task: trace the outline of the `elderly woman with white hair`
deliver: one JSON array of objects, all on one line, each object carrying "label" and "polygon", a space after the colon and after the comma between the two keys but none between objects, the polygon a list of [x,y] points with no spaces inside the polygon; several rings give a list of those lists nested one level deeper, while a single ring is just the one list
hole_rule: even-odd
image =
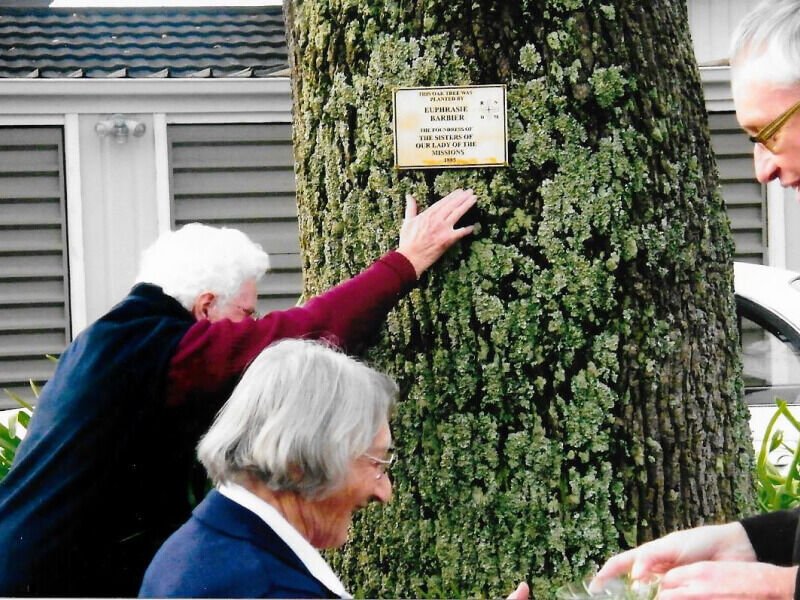
[{"label": "elderly woman with white hair", "polygon": [[389,502],[393,489],[386,471],[394,457],[388,419],[397,394],[397,386],[390,378],[321,343],[290,339],[269,347],[256,358],[198,446],[198,457],[217,486],[194,511],[193,516],[164,543],[146,572],[140,595],[146,597],[345,597],[346,590],[316,549],[339,547],[346,541],[353,513],[372,501]]}]

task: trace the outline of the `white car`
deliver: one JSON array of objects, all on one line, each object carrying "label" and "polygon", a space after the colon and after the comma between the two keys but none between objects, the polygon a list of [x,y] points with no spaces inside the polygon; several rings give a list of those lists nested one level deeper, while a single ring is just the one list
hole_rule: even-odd
[{"label": "white car", "polygon": [[[775,399],[780,398],[793,405],[791,413],[800,418],[800,273],[772,267],[736,262],[734,266],[736,303],[742,352],[745,399],[751,411],[751,425],[756,451],[760,448],[764,432],[776,409]],[[794,446],[800,436],[795,427],[782,418],[775,426],[783,431],[790,446]],[[778,449],[771,459],[779,464],[787,462],[789,451]]]}]

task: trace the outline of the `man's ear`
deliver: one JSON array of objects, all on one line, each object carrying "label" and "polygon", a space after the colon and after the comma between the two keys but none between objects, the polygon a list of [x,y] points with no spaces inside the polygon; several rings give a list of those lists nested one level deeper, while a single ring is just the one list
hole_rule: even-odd
[{"label": "man's ear", "polygon": [[208,319],[210,310],[216,299],[216,295],[211,292],[204,292],[197,296],[196,298],[191,311],[196,320],[200,321],[201,320]]}]

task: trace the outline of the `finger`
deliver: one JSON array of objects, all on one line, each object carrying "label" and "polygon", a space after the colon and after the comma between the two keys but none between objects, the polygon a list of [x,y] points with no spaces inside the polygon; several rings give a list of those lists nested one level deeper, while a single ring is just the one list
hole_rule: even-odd
[{"label": "finger", "polygon": [[508,600],[527,600],[530,592],[528,584],[525,582],[521,582],[515,590],[508,596]]},{"label": "finger", "polygon": [[474,225],[468,225],[470,226],[465,226],[457,229],[453,229],[453,239],[458,240],[463,238],[473,233],[474,229]]},{"label": "finger", "polygon": [[445,221],[449,223],[454,224],[477,203],[477,197],[469,190],[469,194],[461,199],[460,203],[453,206],[450,214],[445,217]]},{"label": "finger", "polygon": [[637,554],[637,549],[632,549],[614,556],[607,561],[593,579],[592,585],[599,589],[602,588],[602,583],[606,581],[620,576],[629,572]]},{"label": "finger", "polygon": [[454,190],[433,204],[424,211],[430,215],[440,212],[447,214],[452,208],[452,205],[461,202],[466,193],[464,189],[459,188]]},{"label": "finger", "polygon": [[659,591],[657,596],[658,600],[731,600],[735,598],[744,598],[748,596],[735,593],[721,593],[707,589],[707,585],[688,588],[684,587],[671,590]]},{"label": "finger", "polygon": [[708,565],[718,565],[723,563],[713,563],[699,562],[687,565],[679,566],[669,570],[662,576],[659,582],[660,588],[667,589],[679,588],[684,586],[688,583],[699,579],[701,581],[709,576]]},{"label": "finger", "polygon": [[630,571],[631,578],[636,580],[647,579],[654,575],[662,574],[676,566],[676,562],[673,557],[664,554],[653,549],[646,549],[643,551],[639,552],[632,565]]},{"label": "finger", "polygon": [[735,593],[727,593],[722,590],[712,588],[705,584],[701,583],[694,584],[682,585],[668,589],[659,587],[657,598],[660,600],[719,600],[723,599],[730,600],[733,598],[745,598],[749,596]]},{"label": "finger", "polygon": [[406,194],[405,216],[404,217],[405,220],[409,220],[413,218],[417,215],[417,204],[415,199],[412,195]]},{"label": "finger", "polygon": [[439,201],[443,204],[451,201],[455,198],[464,194],[465,190],[462,188],[456,188],[449,193]]},{"label": "finger", "polygon": [[450,210],[464,202],[469,197],[474,195],[473,190],[469,189],[465,190],[460,188],[455,190],[443,198],[440,201],[443,208]]}]

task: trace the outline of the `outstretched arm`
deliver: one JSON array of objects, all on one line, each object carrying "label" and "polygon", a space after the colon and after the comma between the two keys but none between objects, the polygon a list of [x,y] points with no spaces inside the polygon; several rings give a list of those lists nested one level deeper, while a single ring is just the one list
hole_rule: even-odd
[{"label": "outstretched arm", "polygon": [[247,319],[237,323],[225,319],[212,323],[204,319],[195,323],[179,343],[169,367],[167,399],[170,405],[181,405],[193,391],[213,395],[228,391],[249,362],[264,348],[277,340],[289,338],[324,338],[339,346],[350,349],[375,331],[398,300],[413,287],[417,278],[449,248],[472,231],[473,227],[454,228],[455,223],[475,204],[476,198],[471,190],[456,190],[418,215],[415,199],[408,197],[398,250],[388,253],[358,275],[311,299],[302,306],[280,311],[274,311],[255,321]]}]

